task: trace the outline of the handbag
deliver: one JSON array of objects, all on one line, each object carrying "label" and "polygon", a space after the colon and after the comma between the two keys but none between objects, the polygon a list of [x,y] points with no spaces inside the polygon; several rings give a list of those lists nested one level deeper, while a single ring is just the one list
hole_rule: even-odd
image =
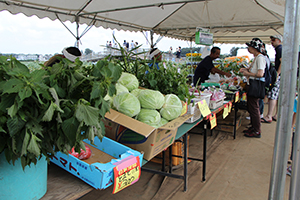
[{"label": "handbag", "polygon": [[260,80],[261,79],[249,79],[249,85],[248,89],[247,96],[249,96],[257,98],[264,99],[265,95],[265,82]]}]

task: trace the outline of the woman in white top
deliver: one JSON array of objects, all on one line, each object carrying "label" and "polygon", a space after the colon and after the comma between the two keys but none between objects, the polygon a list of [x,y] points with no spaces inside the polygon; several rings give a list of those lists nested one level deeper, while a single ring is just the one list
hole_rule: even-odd
[{"label": "woman in white top", "polygon": [[[266,67],[266,61],[264,57],[261,53],[261,49],[263,42],[258,38],[253,38],[249,43],[245,43],[247,44],[249,53],[250,53],[254,55],[254,59],[250,67],[248,68],[242,68],[240,71],[242,74],[250,79],[254,79],[261,78],[263,79],[265,67]],[[259,107],[259,98],[247,95],[247,105],[248,111],[250,115],[251,120],[251,124],[252,126],[247,130],[242,131],[244,132],[246,137],[251,137],[260,138],[261,136],[261,123]]]}]

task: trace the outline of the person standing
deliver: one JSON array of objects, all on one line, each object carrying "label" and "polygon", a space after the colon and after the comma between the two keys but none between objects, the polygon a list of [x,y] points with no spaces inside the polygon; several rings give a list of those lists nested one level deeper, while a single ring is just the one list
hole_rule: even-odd
[{"label": "person standing", "polygon": [[213,47],[211,50],[210,55],[206,56],[198,65],[194,73],[193,83],[195,87],[197,83],[200,78],[198,85],[200,85],[200,83],[204,83],[206,79],[207,81],[210,73],[217,73],[223,75],[227,75],[225,76],[230,77],[231,75],[230,73],[224,72],[214,67],[213,63],[213,59],[214,60],[220,57],[220,48],[218,47]]},{"label": "person standing", "polygon": [[135,48],[135,44],[133,40],[132,40],[130,44],[130,50],[131,50]]},{"label": "person standing", "polygon": [[[252,83],[253,85],[253,80],[258,79],[262,81],[264,81],[264,76],[263,78],[265,68],[266,66],[266,61],[264,57],[261,53],[261,50],[263,42],[258,38],[253,38],[249,43],[245,43],[247,44],[249,53],[253,54],[254,58],[253,62],[249,68],[242,68],[241,67],[240,72],[249,79],[250,88]],[[248,129],[243,131],[244,132],[244,136],[249,137],[260,138],[261,136],[261,123],[259,107],[259,98],[252,96],[247,94],[247,109],[250,115],[251,125],[252,126]],[[260,87],[265,87],[264,85]]]},{"label": "person standing", "polygon": [[275,68],[277,72],[277,80],[273,87],[270,90],[268,94],[269,103],[267,115],[263,118],[263,121],[266,123],[270,123],[274,120],[275,121],[277,121],[277,104],[279,95],[280,79],[281,67],[282,47],[282,43],[281,45],[282,40],[282,36],[280,35],[273,35],[275,36],[270,36],[272,46],[275,48]]},{"label": "person standing", "polygon": [[178,62],[181,56],[181,47],[179,46],[176,52],[176,56],[177,62]]},{"label": "person standing", "polygon": [[173,52],[172,46],[171,46],[168,53],[169,55],[169,60],[172,60]]}]

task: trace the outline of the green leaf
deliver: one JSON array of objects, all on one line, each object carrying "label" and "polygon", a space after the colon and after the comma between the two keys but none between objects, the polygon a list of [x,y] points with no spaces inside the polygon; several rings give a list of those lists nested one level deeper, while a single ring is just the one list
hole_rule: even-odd
[{"label": "green leaf", "polygon": [[15,134],[19,133],[20,130],[21,132],[21,130],[25,125],[25,121],[21,120],[21,118],[17,117],[12,117],[14,118],[9,118],[7,121],[7,125],[9,132],[9,133],[12,138]]},{"label": "green leaf", "polygon": [[87,126],[88,124],[88,126],[97,124],[99,119],[99,109],[88,105],[83,104],[80,100],[77,106],[77,110],[76,108],[75,115],[76,117],[79,122],[84,121]]},{"label": "green leaf", "polygon": [[90,100],[98,98],[101,94],[101,90],[103,90],[103,87],[102,89],[100,84],[94,84],[98,82],[95,82],[93,85],[90,99],[92,99]]},{"label": "green leaf", "polygon": [[77,130],[80,123],[78,121],[75,117],[72,117],[70,118],[66,120],[65,119],[63,123],[62,124],[62,129],[68,139],[71,143],[75,143],[76,139]]},{"label": "green leaf", "polygon": [[22,101],[26,98],[30,97],[32,95],[32,91],[30,87],[31,86],[26,85],[28,86],[26,86],[20,90],[18,94],[20,98],[21,102]]},{"label": "green leaf", "polygon": [[33,134],[31,134],[31,139],[29,144],[27,148],[28,152],[29,152],[33,153],[37,158],[40,154],[40,149],[38,143],[38,142],[42,141],[40,139]]},{"label": "green leaf", "polygon": [[10,117],[14,117],[16,114],[18,110],[18,107],[15,102],[8,110],[8,114]]},{"label": "green leaf", "polygon": [[42,121],[45,121],[50,122],[52,120],[54,113],[54,112],[56,109],[54,105],[56,104],[52,102],[51,103],[44,115],[42,119]]},{"label": "green leaf", "polygon": [[4,83],[2,88],[0,88],[3,92],[4,94],[6,93],[10,94],[11,93],[17,93],[22,89],[24,84],[22,83],[24,82],[18,79],[9,79],[5,84]]},{"label": "green leaf", "polygon": [[25,155],[27,152],[27,147],[29,143],[30,135],[27,131],[26,131],[23,143],[22,145],[21,156]]}]

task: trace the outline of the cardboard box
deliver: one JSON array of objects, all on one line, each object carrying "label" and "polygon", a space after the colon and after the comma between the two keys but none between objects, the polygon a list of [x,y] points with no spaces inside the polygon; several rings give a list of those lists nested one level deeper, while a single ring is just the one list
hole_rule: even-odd
[{"label": "cardboard box", "polygon": [[169,122],[163,126],[157,129],[151,126],[139,121],[132,118],[112,109],[111,108],[110,112],[106,113],[104,123],[106,128],[105,131],[106,136],[110,138],[131,148],[144,153],[144,159],[149,160],[168,147],[174,142],[178,127],[182,125],[185,121],[192,117],[192,115],[187,115],[181,116]]},{"label": "cardboard box", "polygon": [[[184,153],[184,145],[183,138],[181,138],[177,140],[172,144],[172,146],[167,149],[165,153],[165,164],[168,165],[169,165],[169,149],[172,148],[172,153],[173,155],[182,156],[182,158],[178,157],[172,157],[172,166],[176,166],[182,164],[184,161],[184,157],[183,159]],[[162,162],[162,153],[159,153],[157,156],[150,160],[152,162],[158,163],[161,164]],[[190,136],[188,134],[187,145],[187,156],[189,156],[189,140]]]},{"label": "cardboard box", "polygon": [[[216,125],[215,130],[223,131],[225,132],[229,132],[233,133],[234,129],[234,125],[233,127],[234,121],[234,111],[232,111],[224,120],[222,115],[220,115],[217,119],[217,127]],[[236,131],[241,126],[242,122],[242,115],[239,111],[237,114],[236,125]]]},{"label": "cardboard box", "polygon": [[99,138],[95,136],[95,145],[91,145],[89,141],[85,139],[85,143],[91,148],[92,154],[90,158],[85,160],[81,160],[71,155],[67,155],[58,151],[55,156],[50,161],[64,169],[70,173],[84,181],[96,189],[104,189],[108,187],[114,183],[114,175],[113,170],[116,163],[125,159],[131,156],[138,157],[141,164],[143,159],[143,154],[137,151],[133,150],[106,137],[102,138],[102,143]]}]

